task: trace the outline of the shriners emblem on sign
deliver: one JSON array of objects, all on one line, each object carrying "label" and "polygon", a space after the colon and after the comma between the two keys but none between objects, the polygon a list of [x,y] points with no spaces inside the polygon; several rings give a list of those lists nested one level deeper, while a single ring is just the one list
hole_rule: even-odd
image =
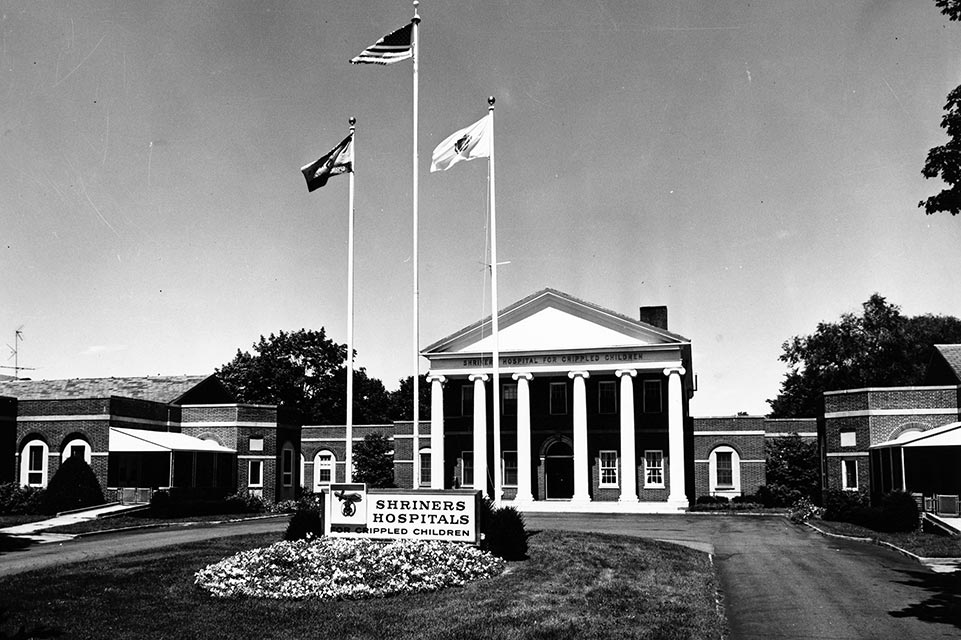
[{"label": "shriners emblem on sign", "polygon": [[341,501],[341,511],[343,516],[350,517],[356,513],[356,504],[362,500],[362,496],[358,493],[348,493],[342,490],[333,494]]}]

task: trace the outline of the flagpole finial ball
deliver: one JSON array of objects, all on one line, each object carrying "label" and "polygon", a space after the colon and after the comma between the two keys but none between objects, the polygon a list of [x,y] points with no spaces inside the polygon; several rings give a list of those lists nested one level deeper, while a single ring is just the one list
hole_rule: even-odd
[{"label": "flagpole finial ball", "polygon": [[495,99],[493,96],[489,96],[488,101],[489,105],[492,107],[493,107],[495,103]]},{"label": "flagpole finial ball", "polygon": [[349,118],[349,123],[351,127],[354,127],[356,123],[356,118],[352,117]]}]

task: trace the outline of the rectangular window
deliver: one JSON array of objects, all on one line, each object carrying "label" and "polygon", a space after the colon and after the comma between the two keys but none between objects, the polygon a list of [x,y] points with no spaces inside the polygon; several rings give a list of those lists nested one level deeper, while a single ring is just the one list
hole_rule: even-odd
[{"label": "rectangular window", "polygon": [[76,457],[85,458],[85,447],[82,445],[72,445],[70,449],[70,457]]},{"label": "rectangular window", "polygon": [[517,415],[517,384],[504,384],[502,387],[502,415],[509,416],[513,416]]},{"label": "rectangular window", "polygon": [[461,487],[473,487],[474,483],[473,451],[465,451],[460,455],[462,456],[461,475]]},{"label": "rectangular window", "polygon": [[264,438],[261,436],[251,436],[249,439],[249,451],[254,452],[262,452],[264,449]]},{"label": "rectangular window", "polygon": [[282,451],[282,482],[283,486],[288,487],[293,485],[293,464],[294,450],[285,447]]},{"label": "rectangular window", "polygon": [[323,454],[318,456],[317,460],[318,468],[317,475],[318,483],[323,484],[329,484],[332,480],[333,457],[329,454]]},{"label": "rectangular window", "polygon": [[516,486],[518,482],[518,460],[516,451],[505,451],[502,453],[503,467],[503,474],[502,478],[504,486]]},{"label": "rectangular window", "polygon": [[659,450],[648,450],[644,452],[645,487],[664,488],[663,459],[663,451]]},{"label": "rectangular window", "polygon": [[856,431],[841,431],[840,434],[840,447],[856,447]]},{"label": "rectangular window", "polygon": [[248,487],[253,488],[263,488],[263,460],[249,460],[248,469]]},{"label": "rectangular window", "polygon": [[421,486],[430,486],[431,482],[431,453],[423,450],[420,454],[420,482]]},{"label": "rectangular window", "polygon": [[550,383],[550,414],[555,415],[563,415],[567,414],[567,384],[563,382],[558,383]]},{"label": "rectangular window", "polygon": [[599,453],[600,475],[599,482],[600,486],[618,486],[618,461],[617,452],[613,450],[601,450]]},{"label": "rectangular window", "polygon": [[32,486],[39,486],[43,484],[44,456],[44,447],[41,445],[30,445],[28,452],[28,484]]},{"label": "rectangular window", "polygon": [[600,414],[613,414],[617,412],[616,399],[616,381],[600,381],[598,384],[598,410]]},{"label": "rectangular window", "polygon": [[461,390],[461,415],[466,417],[473,416],[474,410],[474,390],[473,383],[462,385]]},{"label": "rectangular window", "polygon": [[732,453],[729,451],[719,451],[715,453],[716,459],[716,483],[718,487],[733,487],[733,472]]},{"label": "rectangular window", "polygon": [[661,380],[645,380],[643,383],[643,409],[644,413],[660,413],[662,410],[662,405]]},{"label": "rectangular window", "polygon": [[849,490],[854,491],[858,490],[858,469],[857,460],[842,460],[842,486],[844,490]]}]

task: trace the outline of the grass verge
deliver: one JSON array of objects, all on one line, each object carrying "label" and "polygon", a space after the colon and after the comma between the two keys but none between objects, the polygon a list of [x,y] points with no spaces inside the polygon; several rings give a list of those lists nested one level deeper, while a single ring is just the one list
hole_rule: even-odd
[{"label": "grass verge", "polygon": [[961,536],[949,536],[927,533],[919,531],[900,533],[877,532],[871,529],[850,523],[824,520],[810,520],[811,524],[829,533],[856,537],[869,538],[874,541],[880,541],[887,542],[918,556],[929,558],[954,558],[961,557]]},{"label": "grass verge", "polygon": [[544,531],[530,537],[529,560],[513,563],[501,576],[438,592],[360,601],[272,601],[256,599],[218,600],[192,584],[195,571],[239,550],[270,544],[276,535],[234,537],[40,571],[0,579],[0,638],[23,627],[36,638],[50,632],[73,638],[294,638],[307,637],[424,639],[567,639],[634,638],[701,639],[722,637],[726,626],[715,605],[717,580],[708,556],[680,546],[612,535]]}]

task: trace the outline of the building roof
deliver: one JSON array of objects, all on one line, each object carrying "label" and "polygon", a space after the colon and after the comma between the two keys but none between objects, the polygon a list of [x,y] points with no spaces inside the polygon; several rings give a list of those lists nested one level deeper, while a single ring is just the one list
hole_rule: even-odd
[{"label": "building roof", "polygon": [[926,382],[930,384],[961,384],[961,344],[936,344],[928,367]]},{"label": "building roof", "polygon": [[[605,308],[551,288],[545,288],[502,309],[498,312],[501,331],[541,310],[550,307],[563,309],[566,314],[582,318],[593,323],[603,324],[615,332],[630,333],[640,332],[644,335],[664,343],[690,343],[688,339],[680,335]],[[455,350],[468,346],[473,347],[488,346],[482,342],[485,337],[489,337],[492,317],[488,316],[430,345],[422,350],[422,355],[428,356],[433,353]]]},{"label": "building roof", "polygon": [[202,376],[181,375],[175,376],[105,378],[86,378],[55,380],[28,380],[0,381],[0,395],[14,397],[20,400],[41,400],[102,398],[115,396],[171,404],[175,404],[191,391],[215,376],[210,375]]}]

